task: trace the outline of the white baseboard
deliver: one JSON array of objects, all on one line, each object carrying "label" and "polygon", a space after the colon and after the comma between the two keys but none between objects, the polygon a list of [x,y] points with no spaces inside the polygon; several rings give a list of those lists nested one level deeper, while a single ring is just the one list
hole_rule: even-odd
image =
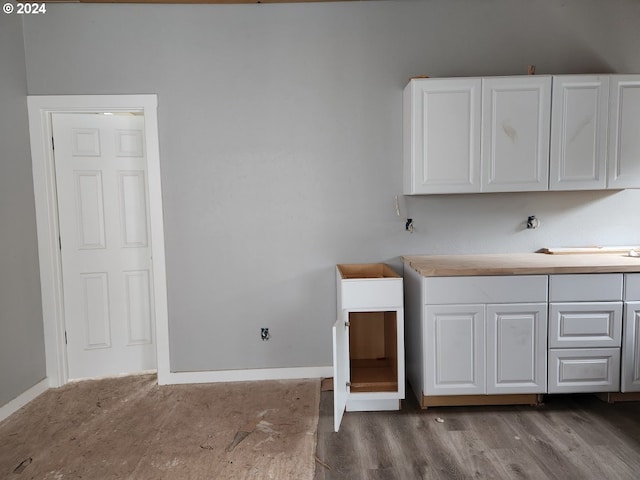
[{"label": "white baseboard", "polygon": [[178,384],[201,383],[235,382],[240,381],[275,380],[330,377],[333,376],[333,367],[329,366],[325,367],[306,367],[284,368],[253,369],[239,370],[208,371],[188,372],[170,372],[164,375],[158,372],[158,383],[161,385]]},{"label": "white baseboard", "polygon": [[49,389],[49,380],[46,378],[41,381],[11,401],[0,407],[0,421],[2,421],[33,400],[45,391]]}]

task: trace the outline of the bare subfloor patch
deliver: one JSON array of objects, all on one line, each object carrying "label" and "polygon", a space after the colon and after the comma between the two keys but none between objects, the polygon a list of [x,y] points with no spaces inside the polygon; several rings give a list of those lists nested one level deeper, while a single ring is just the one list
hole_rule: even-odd
[{"label": "bare subfloor patch", "polygon": [[155,375],[142,375],[69,384],[59,389],[49,390],[0,424],[0,478],[57,480],[78,479],[258,479],[313,478],[320,389],[320,380],[297,380],[158,386]]}]

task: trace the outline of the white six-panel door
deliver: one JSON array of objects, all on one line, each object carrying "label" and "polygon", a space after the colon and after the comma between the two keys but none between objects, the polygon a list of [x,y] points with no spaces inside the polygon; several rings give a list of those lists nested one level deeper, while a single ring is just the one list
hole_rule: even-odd
[{"label": "white six-panel door", "polygon": [[137,115],[71,114],[52,114],[56,179],[61,247],[65,321],[69,378],[74,379],[137,372],[155,368],[153,292],[148,213],[146,164],[144,138],[144,117]]}]

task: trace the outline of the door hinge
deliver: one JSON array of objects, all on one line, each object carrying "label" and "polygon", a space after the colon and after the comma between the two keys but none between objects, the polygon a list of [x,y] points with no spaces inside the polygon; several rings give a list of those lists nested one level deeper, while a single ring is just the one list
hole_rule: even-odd
[{"label": "door hinge", "polygon": [[350,322],[346,321],[345,323],[345,327],[350,327]]},{"label": "door hinge", "polygon": [[59,249],[62,250],[61,240],[61,236],[59,234]]},{"label": "door hinge", "polygon": [[52,150],[55,150],[54,139],[53,135],[52,138]]},{"label": "door hinge", "polygon": [[68,343],[67,338],[67,333],[65,330],[64,334],[65,340],[65,345],[69,344]]},{"label": "door hinge", "polygon": [[346,387],[351,387],[351,382],[346,382]]}]

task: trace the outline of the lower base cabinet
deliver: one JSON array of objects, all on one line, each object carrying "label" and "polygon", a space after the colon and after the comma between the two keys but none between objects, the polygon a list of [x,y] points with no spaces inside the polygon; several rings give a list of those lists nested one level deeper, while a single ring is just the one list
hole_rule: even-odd
[{"label": "lower base cabinet", "polygon": [[527,403],[530,398],[542,394],[640,392],[640,274],[600,273],[539,275],[424,277],[405,264],[405,297],[407,340],[407,377],[422,407],[452,405]]},{"label": "lower base cabinet", "polygon": [[386,264],[342,264],[337,266],[337,320],[333,325],[334,409],[334,431],[338,431],[345,411],[365,411],[398,410],[405,393],[403,279]]}]

